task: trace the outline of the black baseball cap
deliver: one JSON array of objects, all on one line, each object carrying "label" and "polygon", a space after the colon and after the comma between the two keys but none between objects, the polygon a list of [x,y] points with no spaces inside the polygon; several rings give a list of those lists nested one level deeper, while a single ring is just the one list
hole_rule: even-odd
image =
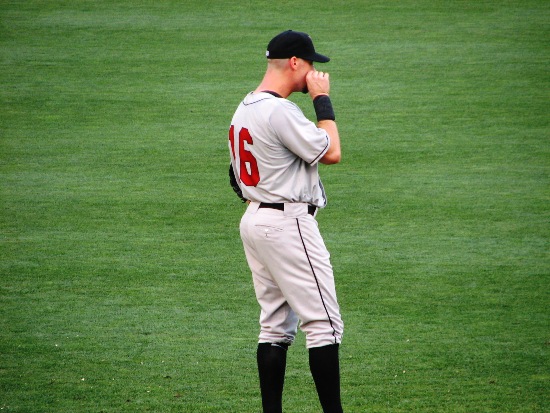
[{"label": "black baseball cap", "polygon": [[330,61],[329,57],[320,54],[315,51],[311,37],[307,34],[302,32],[288,30],[279,34],[272,39],[267,46],[266,57],[269,59],[283,59],[290,58],[294,56],[306,60],[322,63]]}]

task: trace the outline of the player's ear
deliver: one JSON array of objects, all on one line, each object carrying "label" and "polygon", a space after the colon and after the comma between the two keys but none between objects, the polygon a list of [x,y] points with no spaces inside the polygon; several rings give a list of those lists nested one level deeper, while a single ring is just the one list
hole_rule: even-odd
[{"label": "player's ear", "polygon": [[298,58],[294,56],[289,59],[289,65],[292,71],[293,70],[297,70],[299,65]]}]

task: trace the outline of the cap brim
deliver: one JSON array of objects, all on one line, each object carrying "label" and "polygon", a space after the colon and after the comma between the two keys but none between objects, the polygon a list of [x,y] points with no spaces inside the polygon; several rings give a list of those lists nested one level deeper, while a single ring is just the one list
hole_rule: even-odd
[{"label": "cap brim", "polygon": [[324,63],[329,62],[330,60],[330,58],[326,56],[322,55],[318,53],[316,53],[311,57],[313,58],[307,59],[315,62]]}]

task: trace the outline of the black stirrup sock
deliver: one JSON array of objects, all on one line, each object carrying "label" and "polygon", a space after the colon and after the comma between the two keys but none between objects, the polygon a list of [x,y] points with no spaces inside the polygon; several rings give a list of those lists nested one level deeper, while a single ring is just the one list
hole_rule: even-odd
[{"label": "black stirrup sock", "polygon": [[340,378],[339,357],[338,353],[339,349],[339,344],[337,344],[313,348],[309,348],[309,357],[310,369],[314,380],[321,405],[324,413],[342,413],[343,411],[341,404],[340,389]]},{"label": "black stirrup sock", "polygon": [[259,343],[257,351],[257,361],[259,374],[263,411],[265,413],[282,413],[282,397],[284,382],[288,344],[280,343]]}]

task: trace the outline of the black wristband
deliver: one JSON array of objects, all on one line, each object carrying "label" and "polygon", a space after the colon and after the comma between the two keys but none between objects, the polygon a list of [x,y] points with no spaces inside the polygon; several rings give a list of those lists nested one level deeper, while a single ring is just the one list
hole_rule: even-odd
[{"label": "black wristband", "polygon": [[331,101],[329,95],[320,95],[314,98],[313,103],[317,118],[317,121],[326,120],[335,120],[335,116]]}]

